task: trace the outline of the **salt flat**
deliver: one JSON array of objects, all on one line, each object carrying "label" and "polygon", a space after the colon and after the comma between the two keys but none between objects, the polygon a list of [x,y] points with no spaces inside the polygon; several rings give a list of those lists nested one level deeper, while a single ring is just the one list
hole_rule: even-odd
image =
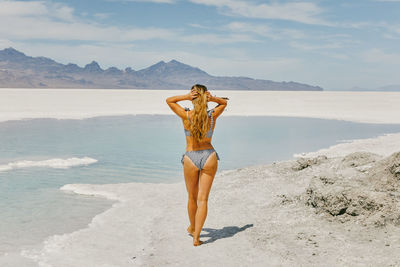
[{"label": "salt flat", "polygon": [[[215,91],[209,89],[213,95],[230,97],[224,116],[244,115],[253,116],[285,116],[321,118],[373,123],[400,123],[400,92],[345,92],[323,91]],[[13,120],[28,118],[41,118],[78,119],[99,116],[137,114],[174,114],[165,103],[165,99],[169,96],[188,93],[190,91],[176,90],[129,90],[97,89],[0,89],[0,121]],[[186,107],[193,107],[189,100],[180,103]],[[215,103],[210,103],[210,107],[215,107]]]},{"label": "salt flat", "polygon": [[[366,213],[362,216],[334,216],[324,213],[317,214],[312,206],[306,204],[307,193],[311,180],[324,176],[326,171],[332,171],[337,164],[342,164],[344,157],[335,157],[299,170],[297,161],[286,161],[219,172],[215,178],[209,199],[208,216],[200,237],[205,243],[198,247],[192,247],[192,237],[187,234],[186,229],[189,223],[186,211],[186,190],[183,182],[172,184],[127,183],[98,185],[90,184],[67,184],[60,188],[66,192],[95,196],[101,196],[118,201],[108,210],[96,216],[86,228],[74,232],[48,237],[39,250],[22,251],[21,255],[42,266],[239,266],[400,266],[400,227],[386,222],[385,218],[370,216]],[[368,151],[374,153],[382,152],[381,145],[387,149],[395,136],[398,142],[394,144],[399,152],[400,133],[381,138],[367,147]],[[351,151],[355,147],[350,143],[332,147],[326,152]],[[358,218],[384,224],[377,227],[359,223]],[[351,171],[351,178],[359,172],[350,166],[346,171]],[[392,147],[380,156],[388,155],[396,148]],[[368,192],[361,192],[363,198],[369,197]],[[364,139],[365,143],[375,139]]]},{"label": "salt flat", "polygon": [[[380,157],[386,157],[400,150],[400,133],[336,145],[319,151],[296,156],[328,156],[323,162],[295,170],[298,161],[287,161],[232,170],[217,173],[209,198],[209,212],[201,236],[205,243],[198,247],[192,247],[192,238],[187,235],[186,190],[183,182],[172,184],[154,184],[134,183],[98,185],[90,184],[67,184],[60,188],[67,193],[101,196],[118,201],[109,210],[96,216],[86,228],[74,232],[48,237],[38,250],[23,250],[20,254],[41,266],[370,266],[400,266],[400,227],[380,217],[369,217],[369,211],[361,214],[367,222],[383,222],[384,226],[365,225],[354,215],[332,216],[325,213],[316,213],[313,207],[306,204],[307,191],[312,180],[324,176],[326,171],[335,172],[337,164],[350,163],[342,157],[349,153],[361,151],[375,153]],[[310,117],[376,123],[400,123],[400,93],[354,92],[284,92],[210,91],[219,96],[228,96],[230,100],[224,116],[244,115],[287,116]],[[82,118],[109,115],[138,114],[172,114],[165,103],[166,96],[185,93],[184,91],[102,90],[60,90],[2,89],[0,93],[0,116],[1,121],[28,118]],[[340,175],[352,174],[348,178],[354,179],[370,170],[371,166],[363,165],[358,169],[347,166]],[[392,191],[394,204],[398,192]],[[365,192],[367,200],[373,192]],[[190,107],[190,102],[184,102],[184,106]],[[340,178],[347,182],[346,175]]]}]

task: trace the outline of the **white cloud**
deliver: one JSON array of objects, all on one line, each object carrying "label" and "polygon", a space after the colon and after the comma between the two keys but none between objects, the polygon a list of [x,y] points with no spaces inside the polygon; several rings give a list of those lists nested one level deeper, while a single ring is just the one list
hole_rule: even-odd
[{"label": "white cloud", "polygon": [[270,4],[256,4],[249,1],[235,0],[188,0],[194,3],[217,7],[223,13],[228,15],[239,16],[250,18],[273,19],[278,19],[294,21],[307,24],[328,25],[332,25],[317,16],[323,12],[323,10],[313,3],[309,2],[294,2],[282,3],[274,2]]},{"label": "white cloud", "polygon": [[306,34],[302,31],[294,29],[281,29],[283,28],[278,29],[272,28],[265,24],[246,23],[242,22],[232,22],[222,27],[224,29],[234,32],[246,33],[250,33],[269,38],[277,40],[278,39],[286,38],[291,39],[298,39],[305,38]]},{"label": "white cloud", "polygon": [[[184,34],[183,30],[148,27],[144,28],[107,26],[80,18],[74,15],[74,9],[65,5],[42,1],[25,2],[19,1],[0,1],[0,36],[12,40],[44,40],[67,41],[117,42],[123,43],[156,39],[171,40],[187,43],[193,43],[224,44],[246,42],[258,42],[258,40],[242,31],[231,33]],[[94,16],[103,18],[109,14],[95,13]],[[89,17],[87,15],[82,18]]]},{"label": "white cloud", "polygon": [[386,29],[390,32],[394,34],[396,34],[400,36],[400,25],[398,24],[388,24],[386,27]]},{"label": "white cloud", "polygon": [[45,16],[60,20],[69,21],[74,19],[73,13],[74,9],[70,7],[60,3],[55,3],[47,1],[32,1],[28,2],[22,1],[10,1],[0,1],[0,17],[36,17]]},{"label": "white cloud", "polygon": [[220,26],[215,25],[212,27],[199,24],[187,24],[194,28],[210,30],[215,30],[221,32],[228,33],[240,36],[246,36],[250,42],[261,42],[262,39],[256,39],[253,37],[265,37],[270,38],[275,40],[284,39],[302,39],[308,37],[303,31],[295,29],[279,28],[273,28],[268,25],[264,23],[253,23],[233,21],[233,22]]},{"label": "white cloud", "polygon": [[105,0],[108,2],[141,2],[158,3],[165,3],[172,4],[176,2],[175,0]]},{"label": "white cloud", "polygon": [[48,15],[52,16],[50,17],[54,16],[57,18],[63,19],[67,21],[72,21],[75,19],[73,14],[74,10],[74,9],[68,6],[64,5],[60,3],[54,3],[48,2],[50,5],[49,11]]},{"label": "white cloud", "polygon": [[383,33],[383,34],[382,36],[387,39],[390,39],[395,40],[400,39],[400,36],[396,36],[392,34],[387,33]]},{"label": "white cloud", "polygon": [[381,23],[376,23],[375,27],[377,32],[381,33],[383,38],[388,39],[400,39],[400,26],[399,24],[383,22],[379,22]]},{"label": "white cloud", "polygon": [[231,31],[236,32],[248,32],[263,36],[267,36],[268,37],[270,36],[272,31],[270,27],[266,25],[256,25],[248,23],[240,22],[231,22],[225,26],[225,28]]},{"label": "white cloud", "polygon": [[326,44],[311,44],[296,42],[290,42],[290,46],[291,46],[298,49],[309,51],[319,50],[324,49],[336,49],[344,47],[338,42]]},{"label": "white cloud", "polygon": [[[1,35],[10,39],[18,39],[22,40],[33,39],[73,40],[88,41],[95,41],[126,42],[139,40],[160,39],[165,39],[172,38],[176,34],[170,30],[155,28],[134,28],[122,29],[112,26],[107,26],[103,27],[95,24],[78,22],[69,22],[69,23],[53,21],[48,18],[31,18],[27,17],[23,18],[12,18],[2,17],[0,20],[0,33]],[[9,25],[14,25],[11,27],[7,26]]]},{"label": "white cloud", "polygon": [[44,3],[36,1],[37,2],[33,2],[11,1],[0,1],[0,16],[19,16],[40,15],[47,15],[48,13],[48,9]]},{"label": "white cloud", "polygon": [[176,36],[177,32],[167,29],[150,27],[144,28],[137,28],[133,27],[121,28],[113,26],[105,26],[89,21],[84,21],[73,15],[74,9],[63,4],[41,1],[24,2],[20,1],[0,1],[0,34],[3,38],[19,40],[26,40],[30,39],[63,40],[96,41],[121,42],[129,42],[138,40],[161,39],[170,39]]},{"label": "white cloud", "polygon": [[321,54],[325,56],[330,57],[335,59],[344,60],[348,60],[349,58],[349,56],[345,54],[341,53],[325,52],[318,52]]},{"label": "white cloud", "polygon": [[205,26],[200,24],[190,23],[188,25],[194,28],[205,29],[211,29],[211,27]]},{"label": "white cloud", "polygon": [[105,19],[111,16],[113,14],[109,13],[95,13],[93,16],[100,19]]},{"label": "white cloud", "polygon": [[375,48],[365,51],[361,54],[362,59],[366,62],[371,63],[379,63],[387,65],[396,65],[400,66],[400,54],[396,53],[387,53],[378,48]]},{"label": "white cloud", "polygon": [[259,41],[248,35],[244,34],[227,34],[229,35],[221,34],[192,34],[188,35],[184,35],[180,37],[179,38],[180,41],[190,43],[194,43],[201,44],[199,43],[214,44],[221,44],[238,43],[243,42],[247,43],[254,42],[259,42]]},{"label": "white cloud", "polygon": [[389,23],[385,21],[377,21],[373,22],[345,22],[337,23],[337,27],[351,28],[359,30],[363,30],[371,32],[374,32],[382,35],[382,37],[389,39],[398,39],[400,36],[400,25],[395,23]]}]

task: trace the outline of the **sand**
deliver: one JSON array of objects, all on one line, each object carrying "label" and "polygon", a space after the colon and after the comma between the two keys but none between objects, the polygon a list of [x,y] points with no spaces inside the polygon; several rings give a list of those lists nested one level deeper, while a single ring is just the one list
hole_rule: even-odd
[{"label": "sand", "polygon": [[[210,194],[208,216],[200,237],[205,243],[198,247],[192,247],[192,238],[186,232],[188,221],[186,209],[186,191],[184,183],[166,184],[133,183],[100,185],[80,184],[69,184],[59,188],[66,193],[102,196],[116,201],[111,208],[93,218],[88,227],[74,232],[48,237],[39,249],[21,251],[22,255],[41,266],[400,266],[400,227],[394,218],[382,219],[381,214],[396,211],[399,204],[397,186],[397,154],[392,153],[400,151],[400,134],[393,134],[336,145],[323,150],[296,155],[298,159],[225,171],[217,173]],[[245,115],[275,115],[329,118],[378,123],[399,123],[399,103],[400,93],[380,94],[357,92],[306,92],[254,92],[264,94],[261,100],[248,92],[234,92],[238,95],[224,93],[240,106],[228,106],[227,114],[234,115],[243,111]],[[78,116],[76,109],[69,114],[66,107],[52,113],[32,104],[33,114],[53,116]],[[377,208],[372,209],[355,201],[363,193],[367,203],[378,203]],[[93,116],[107,113],[88,108],[82,114]],[[23,112],[3,118],[20,119],[27,115]],[[339,198],[350,191],[352,199]],[[99,100],[94,100],[93,105],[100,111]],[[373,181],[374,187],[365,185],[364,181]],[[10,104],[6,109],[12,114],[12,108]],[[382,193],[375,198],[376,189]],[[130,111],[122,108],[114,112]],[[380,177],[385,177],[385,183],[381,183]],[[170,90],[162,96],[172,95]],[[51,95],[46,101],[55,97]]]}]

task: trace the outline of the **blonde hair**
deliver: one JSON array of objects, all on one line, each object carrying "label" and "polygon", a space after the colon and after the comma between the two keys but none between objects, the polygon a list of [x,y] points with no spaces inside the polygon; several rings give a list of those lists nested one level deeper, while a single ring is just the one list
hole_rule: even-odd
[{"label": "blonde hair", "polygon": [[191,134],[195,140],[200,141],[206,136],[210,126],[210,120],[208,119],[208,115],[207,111],[208,107],[207,100],[207,93],[206,95],[207,90],[206,86],[198,84],[194,84],[191,89],[195,89],[198,93],[198,97],[192,100],[194,107],[194,114],[191,120],[190,128]]}]

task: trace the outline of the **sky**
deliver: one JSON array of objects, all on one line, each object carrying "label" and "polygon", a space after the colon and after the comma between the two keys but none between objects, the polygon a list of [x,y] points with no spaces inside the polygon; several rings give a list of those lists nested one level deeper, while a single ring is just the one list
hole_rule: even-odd
[{"label": "sky", "polygon": [[354,87],[373,88],[400,83],[400,0],[333,0],[295,1],[273,0],[269,1],[245,0],[75,0],[64,1],[60,0],[21,1],[0,0],[0,49],[12,47],[30,56],[46,56],[64,64],[73,63],[83,66],[95,59],[103,69],[113,66],[123,69],[129,66],[138,71],[162,60],[167,62],[173,59],[201,69],[214,76],[240,76],[277,81],[292,81],[321,86],[326,90],[347,89]]}]

